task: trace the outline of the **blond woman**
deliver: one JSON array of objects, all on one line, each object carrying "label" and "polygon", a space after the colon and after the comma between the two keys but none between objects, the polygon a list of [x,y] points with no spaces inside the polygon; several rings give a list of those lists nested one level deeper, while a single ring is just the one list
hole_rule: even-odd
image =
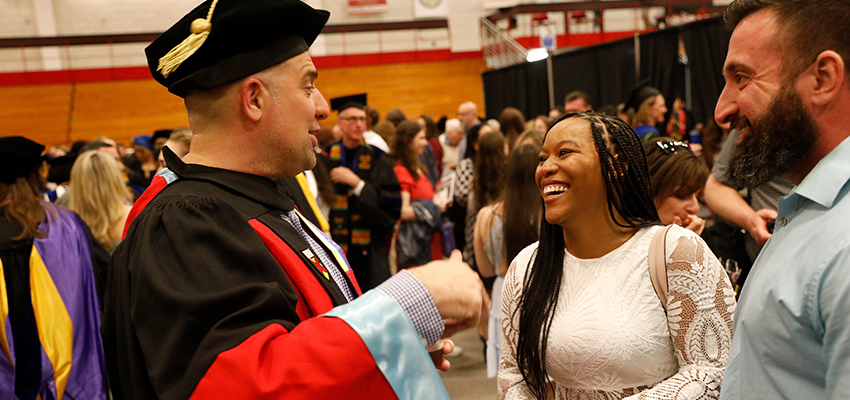
[{"label": "blond woman", "polygon": [[89,151],[80,155],[74,164],[71,173],[71,184],[73,188],[70,199],[69,208],[78,214],[88,226],[96,240],[110,253],[120,241],[123,232],[123,228],[131,207],[131,195],[125,183],[119,166],[115,160],[103,152],[97,151]]}]

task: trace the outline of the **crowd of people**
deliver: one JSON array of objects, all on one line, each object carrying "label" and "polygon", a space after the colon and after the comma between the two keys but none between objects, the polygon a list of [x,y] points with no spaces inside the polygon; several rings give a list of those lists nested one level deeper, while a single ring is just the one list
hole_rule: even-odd
[{"label": "crowd of people", "polygon": [[[483,118],[472,100],[460,103],[455,116],[408,115],[396,107],[381,115],[362,93],[326,101],[314,85],[318,74],[307,51],[329,16],[297,0],[238,1],[207,1],[168,30],[146,50],[156,80],[185,101],[191,127],[136,136],[126,148],[106,136],[49,149],[23,137],[0,137],[0,393],[15,398],[235,398],[447,398],[436,370],[447,370],[462,350],[448,338],[455,332],[477,326],[485,351],[487,377],[496,378],[502,399],[634,398],[639,399],[840,398],[850,397],[849,359],[847,206],[850,43],[828,31],[807,31],[818,18],[850,18],[850,7],[836,0],[802,9],[796,0],[735,0],[725,15],[732,35],[724,71],[726,82],[712,121],[695,121],[680,97],[669,106],[661,92],[642,81],[622,104],[594,107],[586,93],[570,92],[548,115],[528,116],[510,106],[491,119]],[[186,35],[208,32],[214,24],[222,32],[186,46]],[[244,36],[248,25],[269,35]],[[321,125],[332,111],[338,113],[334,125]],[[243,40],[254,40],[252,52],[240,49]]]}]

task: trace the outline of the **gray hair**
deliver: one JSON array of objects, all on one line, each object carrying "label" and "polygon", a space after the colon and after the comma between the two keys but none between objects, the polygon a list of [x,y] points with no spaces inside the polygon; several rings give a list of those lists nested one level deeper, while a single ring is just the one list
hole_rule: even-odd
[{"label": "gray hair", "polygon": [[463,130],[463,127],[461,121],[455,118],[454,118],[447,120],[445,126],[445,131],[447,132],[457,130]]}]

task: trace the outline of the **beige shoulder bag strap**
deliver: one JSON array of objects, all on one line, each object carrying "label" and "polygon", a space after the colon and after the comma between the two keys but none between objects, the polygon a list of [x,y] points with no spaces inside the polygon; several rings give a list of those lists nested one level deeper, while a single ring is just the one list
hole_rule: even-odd
[{"label": "beige shoulder bag strap", "polygon": [[650,244],[648,259],[649,270],[652,283],[664,309],[666,310],[668,289],[666,258],[666,235],[672,225],[657,230]]}]

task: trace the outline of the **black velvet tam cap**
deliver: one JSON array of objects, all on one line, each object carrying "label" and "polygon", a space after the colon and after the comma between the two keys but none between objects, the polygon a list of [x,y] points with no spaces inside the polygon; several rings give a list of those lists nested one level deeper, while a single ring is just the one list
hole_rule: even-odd
[{"label": "black velvet tam cap", "polygon": [[162,138],[169,139],[171,134],[174,131],[170,129],[162,129],[160,130],[156,130],[152,136],[152,138],[154,141],[159,138]]},{"label": "black velvet tam cap", "polygon": [[0,138],[0,181],[7,183],[14,183],[19,177],[27,177],[42,165],[42,159],[41,155],[45,148],[44,146],[28,139],[18,136]]},{"label": "black velvet tam cap", "polygon": [[643,102],[650,98],[662,94],[659,90],[651,86],[649,86],[650,78],[646,78],[646,79],[638,83],[630,93],[629,97],[625,105],[625,109],[633,108],[636,113]]},{"label": "black velvet tam cap", "polygon": [[189,13],[165,32],[145,49],[149,67],[154,78],[171,92],[182,97],[190,90],[206,91],[272,67],[308,50],[331,15],[326,10],[316,10],[299,0],[207,0]]},{"label": "black velvet tam cap", "polygon": [[339,97],[331,99],[330,102],[331,109],[335,111],[341,112],[346,109],[352,107],[360,109],[365,109],[367,102],[367,93],[362,93],[360,94]]}]

